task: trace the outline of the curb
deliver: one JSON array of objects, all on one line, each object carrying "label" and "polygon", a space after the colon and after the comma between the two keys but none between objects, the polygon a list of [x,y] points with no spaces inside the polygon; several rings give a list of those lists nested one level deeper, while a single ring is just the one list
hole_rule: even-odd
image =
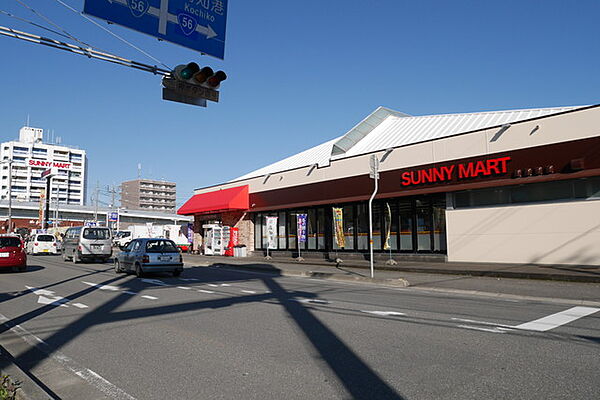
[{"label": "curb", "polygon": [[279,273],[283,276],[303,277],[316,279],[344,281],[348,282],[367,283],[377,284],[396,287],[409,287],[409,282],[405,279],[401,278],[393,279],[372,278],[359,276],[349,276],[344,274],[313,271],[298,271],[266,267],[255,266],[247,266],[243,264],[214,263],[213,266],[218,267],[225,266],[223,267],[237,268],[247,270],[268,272],[275,273]]}]

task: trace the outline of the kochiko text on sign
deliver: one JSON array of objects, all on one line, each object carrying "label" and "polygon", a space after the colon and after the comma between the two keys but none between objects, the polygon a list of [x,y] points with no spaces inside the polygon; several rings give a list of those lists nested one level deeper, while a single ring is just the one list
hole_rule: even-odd
[{"label": "kochiko text on sign", "polygon": [[34,166],[50,168],[54,168],[71,169],[71,163],[62,162],[48,161],[29,159],[28,161],[28,165],[30,166]]},{"label": "kochiko text on sign", "polygon": [[406,171],[401,174],[401,184],[404,186],[450,181],[457,179],[461,179],[481,177],[493,175],[499,175],[507,173],[508,162],[511,160],[511,156],[502,157],[479,161],[474,161],[465,163],[461,163],[438,167],[433,167],[421,169],[413,171]]}]

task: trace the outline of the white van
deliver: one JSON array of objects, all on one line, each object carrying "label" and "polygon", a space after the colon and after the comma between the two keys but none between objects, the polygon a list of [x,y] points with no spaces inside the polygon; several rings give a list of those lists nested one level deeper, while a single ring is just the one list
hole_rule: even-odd
[{"label": "white van", "polygon": [[63,240],[62,252],[63,260],[71,260],[75,263],[80,261],[97,260],[103,263],[112,257],[112,246],[111,233],[109,229],[104,227],[87,227],[74,227],[67,230]]},{"label": "white van", "polygon": [[28,239],[26,247],[26,252],[29,254],[58,254],[57,242],[54,235],[48,234],[34,234]]}]

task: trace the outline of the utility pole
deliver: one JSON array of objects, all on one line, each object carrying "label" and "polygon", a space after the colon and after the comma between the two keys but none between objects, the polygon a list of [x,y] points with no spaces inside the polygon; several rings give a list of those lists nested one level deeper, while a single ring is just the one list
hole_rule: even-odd
[{"label": "utility pole", "polygon": [[370,277],[374,279],[374,272],[373,249],[373,240],[372,207],[372,202],[377,193],[378,189],[379,171],[379,160],[374,153],[370,158],[370,170],[371,168],[370,177],[375,180],[374,190],[370,198],[368,203],[369,213],[369,237],[370,259]]},{"label": "utility pole", "polygon": [[99,185],[99,181],[96,182],[95,193],[95,205],[94,216],[94,220],[97,224],[98,220],[98,209]]}]

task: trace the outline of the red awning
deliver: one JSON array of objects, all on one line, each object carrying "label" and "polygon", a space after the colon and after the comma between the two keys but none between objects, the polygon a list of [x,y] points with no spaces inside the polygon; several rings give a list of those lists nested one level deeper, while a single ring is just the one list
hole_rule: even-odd
[{"label": "red awning", "polygon": [[247,184],[243,186],[194,195],[177,211],[177,214],[184,215],[189,215],[210,213],[234,210],[247,210],[249,207],[249,189]]}]

